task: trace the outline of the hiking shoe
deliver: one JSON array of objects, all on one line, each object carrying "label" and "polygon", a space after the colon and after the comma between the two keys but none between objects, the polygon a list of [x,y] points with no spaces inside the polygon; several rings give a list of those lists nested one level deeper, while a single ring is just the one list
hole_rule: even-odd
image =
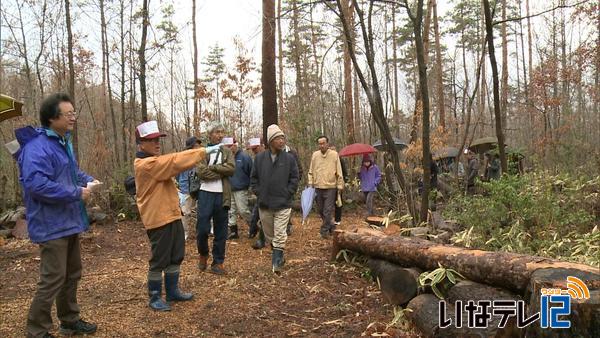
[{"label": "hiking shoe", "polygon": [[326,240],[330,239],[331,235],[328,233],[321,233],[321,238]]},{"label": "hiking shoe", "polygon": [[237,231],[233,232],[230,232],[227,238],[227,240],[239,239],[239,235]]},{"label": "hiking shoe", "polygon": [[83,320],[79,319],[78,321],[71,323],[67,323],[61,322],[59,330],[60,334],[65,335],[72,335],[91,334],[95,333],[97,329],[97,325],[87,322]]},{"label": "hiking shoe", "polygon": [[284,253],[283,249],[277,248],[273,248],[272,255],[272,271],[277,274],[280,274],[283,269],[284,263],[285,265]]},{"label": "hiking shoe", "polygon": [[227,273],[224,268],[223,265],[224,264],[212,264],[209,272],[218,275],[224,275]]},{"label": "hiking shoe", "polygon": [[204,256],[200,255],[199,260],[198,266],[199,270],[204,271],[206,270],[207,266],[207,264],[208,256]]},{"label": "hiking shoe", "polygon": [[48,332],[47,332],[41,337],[44,338],[55,338],[57,337]]},{"label": "hiking shoe", "polygon": [[252,246],[253,249],[258,250],[264,248],[266,244],[264,239],[260,239],[260,238],[255,241],[255,242]]}]

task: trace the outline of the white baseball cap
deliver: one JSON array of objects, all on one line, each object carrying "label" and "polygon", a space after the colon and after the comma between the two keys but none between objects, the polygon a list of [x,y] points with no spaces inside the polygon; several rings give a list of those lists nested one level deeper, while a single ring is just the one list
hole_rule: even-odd
[{"label": "white baseball cap", "polygon": [[260,146],[261,143],[260,138],[256,137],[258,138],[250,138],[248,142],[248,146],[251,147],[255,147]]},{"label": "white baseball cap", "polygon": [[234,143],[234,138],[232,137],[224,137],[222,140],[223,145],[229,146],[234,144],[235,142]]},{"label": "white baseball cap", "polygon": [[140,139],[152,139],[160,137],[164,137],[168,136],[164,133],[161,133],[159,130],[157,121],[148,121],[141,124],[136,127],[136,136]]}]

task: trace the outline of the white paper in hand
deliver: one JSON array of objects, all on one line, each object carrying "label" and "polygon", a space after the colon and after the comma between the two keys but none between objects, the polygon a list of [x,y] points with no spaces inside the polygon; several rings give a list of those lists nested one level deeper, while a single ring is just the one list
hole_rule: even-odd
[{"label": "white paper in hand", "polygon": [[103,184],[103,183],[97,180],[96,180],[92,182],[88,182],[86,187],[92,191],[92,192],[96,192]]}]

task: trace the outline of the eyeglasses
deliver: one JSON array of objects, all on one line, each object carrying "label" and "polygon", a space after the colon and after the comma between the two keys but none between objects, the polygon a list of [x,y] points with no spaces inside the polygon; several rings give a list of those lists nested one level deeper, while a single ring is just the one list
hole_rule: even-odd
[{"label": "eyeglasses", "polygon": [[78,117],[78,113],[75,111],[71,111],[73,112],[69,112],[65,113],[61,112],[60,115],[62,115],[68,118],[76,118]]}]

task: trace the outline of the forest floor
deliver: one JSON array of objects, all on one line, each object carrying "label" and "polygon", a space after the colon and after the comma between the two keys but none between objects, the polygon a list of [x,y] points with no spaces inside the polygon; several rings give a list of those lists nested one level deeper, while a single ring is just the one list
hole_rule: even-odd
[{"label": "forest floor", "polygon": [[[385,303],[375,283],[361,276],[361,270],[350,265],[330,261],[331,241],[321,239],[318,232],[320,221],[313,213],[303,227],[298,215],[293,213],[294,233],[288,240],[285,270],[279,277],[271,272],[270,249],[254,250],[250,247],[254,240],[247,238],[247,228],[243,226],[240,240],[228,241],[225,265],[229,275],[219,276],[197,270],[196,241],[188,239],[186,247],[186,258],[183,263],[181,286],[184,291],[194,292],[195,300],[175,304],[171,312],[161,313],[153,312],[148,306],[146,283],[149,249],[148,239],[140,222],[122,222],[114,225],[94,226],[81,240],[84,272],[79,288],[78,296],[82,318],[98,324],[97,337],[109,337],[286,336],[416,336],[388,326],[394,316],[393,307]],[[27,312],[38,281],[39,255],[37,246],[26,240],[10,239],[0,250],[0,337],[23,337]],[[356,215],[345,215],[342,225],[361,221],[363,217]],[[57,335],[57,318],[53,308],[54,330]]]}]

